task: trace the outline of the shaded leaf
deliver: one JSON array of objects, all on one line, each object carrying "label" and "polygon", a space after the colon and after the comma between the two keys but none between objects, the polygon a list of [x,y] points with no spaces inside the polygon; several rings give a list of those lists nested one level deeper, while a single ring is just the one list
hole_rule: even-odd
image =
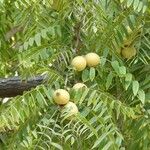
[{"label": "shaded leaf", "polygon": [[90,80],[93,81],[95,77],[95,68],[91,67],[90,70]]},{"label": "shaded leaf", "polygon": [[138,92],[139,88],[139,82],[137,81],[133,81],[132,84],[132,88],[134,96],[136,96]]},{"label": "shaded leaf", "polygon": [[142,103],[143,105],[145,102],[145,92],[143,90],[139,90],[138,92],[138,96],[140,100]]}]

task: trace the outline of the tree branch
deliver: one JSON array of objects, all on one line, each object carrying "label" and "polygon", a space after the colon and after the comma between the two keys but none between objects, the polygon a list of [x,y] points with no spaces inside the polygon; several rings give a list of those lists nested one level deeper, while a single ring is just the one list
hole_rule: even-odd
[{"label": "tree branch", "polygon": [[0,78],[0,96],[1,98],[8,97],[13,97],[18,95],[22,95],[24,91],[27,91],[31,89],[32,88],[36,87],[38,85],[42,84],[44,81],[46,77],[47,76],[35,76],[37,77],[26,79],[28,80],[20,80],[22,79],[18,77],[8,78],[4,79]]}]

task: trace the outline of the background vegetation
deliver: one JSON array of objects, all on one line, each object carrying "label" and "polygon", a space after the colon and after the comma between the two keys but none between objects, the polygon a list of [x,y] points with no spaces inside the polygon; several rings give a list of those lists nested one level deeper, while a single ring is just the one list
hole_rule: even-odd
[{"label": "background vegetation", "polygon": [[[116,150],[120,149],[135,150],[148,150],[150,146],[150,67],[149,63],[150,59],[150,1],[144,0],[83,0],[0,0],[0,78],[9,77],[20,76],[24,79],[38,75],[47,74],[49,79],[46,83],[36,87],[36,88],[26,92],[21,96],[14,97],[6,103],[0,105],[0,149],[21,150],[41,149],[45,150],[48,149],[52,150],[56,149],[73,150],[77,149],[86,150],[96,149],[103,150]],[[88,89],[76,91],[70,91],[72,101],[74,101],[78,107],[80,112],[77,117],[76,121],[68,121],[63,119],[60,114],[60,108],[53,103],[52,96],[53,89],[64,88],[68,90],[77,82],[84,82],[88,87]],[[73,70],[70,61],[77,55],[83,55],[89,52],[96,52],[101,58],[101,64],[95,68],[86,68],[83,72],[77,73]],[[131,59],[124,59],[118,52],[124,45],[124,39],[126,39],[131,43],[128,45],[134,45],[137,51],[136,56]],[[127,26],[131,28],[132,32],[128,33]]]}]

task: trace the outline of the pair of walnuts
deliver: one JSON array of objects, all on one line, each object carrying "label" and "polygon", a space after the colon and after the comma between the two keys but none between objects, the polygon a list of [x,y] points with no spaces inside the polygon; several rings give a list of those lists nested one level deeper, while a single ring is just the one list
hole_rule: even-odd
[{"label": "pair of walnuts", "polygon": [[95,67],[100,63],[100,59],[99,55],[98,55],[95,53],[88,53],[87,55],[83,56],[77,56],[73,59],[71,65],[72,63],[73,68],[77,71],[81,71],[85,69],[87,67],[85,66],[91,67]]},{"label": "pair of walnuts", "polygon": [[[129,39],[125,39],[123,45],[123,46],[120,52],[121,52],[122,57],[126,59],[130,59],[136,55],[137,51],[135,47],[134,46],[134,42],[132,38],[133,31],[132,30],[128,25],[127,27],[127,31],[130,36],[130,38]],[[139,26],[137,30],[140,32],[141,32],[141,28]]]},{"label": "pair of walnuts", "polygon": [[[58,89],[54,92],[53,96],[53,100],[54,98],[55,103],[61,106],[63,106],[61,110],[62,114],[64,112],[68,115],[67,119],[71,120],[72,119],[76,116],[78,112],[78,108],[75,103],[71,102],[70,100],[70,96],[69,92],[63,89]],[[85,84],[81,83],[76,83],[73,87],[74,90],[77,90],[84,87],[84,88],[88,88],[87,87]]]}]

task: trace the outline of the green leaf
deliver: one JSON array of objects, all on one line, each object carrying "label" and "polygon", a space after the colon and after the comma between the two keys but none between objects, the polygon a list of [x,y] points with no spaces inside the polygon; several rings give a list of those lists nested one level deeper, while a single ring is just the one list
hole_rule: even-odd
[{"label": "green leaf", "polygon": [[37,102],[38,102],[40,107],[44,108],[44,103],[43,98],[42,98],[40,93],[37,93],[36,96]]},{"label": "green leaf", "polygon": [[142,13],[145,13],[146,9],[147,11],[147,6],[145,4],[143,7]]},{"label": "green leaf", "polygon": [[34,40],[35,39],[31,38],[29,40],[29,44],[31,47],[34,43]]},{"label": "green leaf", "polygon": [[3,4],[4,0],[0,0],[1,4]]},{"label": "green leaf", "polygon": [[44,29],[41,31],[41,35],[43,38],[47,38],[47,31],[48,30]]},{"label": "green leaf", "polygon": [[92,104],[96,97],[96,90],[94,90],[90,95],[89,99],[88,97],[88,102],[87,106],[90,106]]},{"label": "green leaf", "polygon": [[36,139],[38,138],[36,130],[34,130],[31,132]]},{"label": "green leaf", "polygon": [[96,137],[98,137],[98,134],[96,130],[90,123],[86,118],[79,114],[78,117],[89,129],[93,132]]},{"label": "green leaf", "polygon": [[50,101],[52,104],[53,102],[52,95],[53,91],[51,89],[50,91],[45,88],[47,87],[43,86],[42,87],[44,92],[47,97]]},{"label": "green leaf", "polygon": [[106,136],[110,134],[114,129],[109,130],[111,131],[105,132],[98,138],[94,144],[95,145],[91,148],[93,149],[97,147],[106,137]]},{"label": "green leaf", "polygon": [[29,45],[28,46],[28,42],[25,42],[24,45],[23,45],[25,50],[27,50]]},{"label": "green leaf", "polygon": [[75,139],[72,135],[71,140],[71,145],[73,145],[75,141]]},{"label": "green leaf", "polygon": [[139,4],[139,0],[134,0],[133,6],[134,10],[136,10]]},{"label": "green leaf", "polygon": [[109,53],[109,49],[107,48],[105,48],[103,52],[103,56],[102,54],[103,57],[101,57],[106,59]]},{"label": "green leaf", "polygon": [[103,148],[102,150],[109,150],[110,146],[114,143],[111,141],[109,141]]},{"label": "green leaf", "polygon": [[133,1],[134,0],[128,0],[127,3],[127,7],[130,7],[132,5]]},{"label": "green leaf", "polygon": [[41,34],[39,33],[35,35],[35,43],[36,41],[37,46],[41,46]]},{"label": "green leaf", "polygon": [[56,148],[60,150],[63,150],[62,146],[57,143],[51,142],[50,144]]},{"label": "green leaf", "polygon": [[82,73],[82,81],[85,82],[89,80],[89,72],[86,68]]},{"label": "green leaf", "polygon": [[95,68],[91,67],[90,70],[90,80],[93,81],[95,77]]},{"label": "green leaf", "polygon": [[143,2],[141,0],[137,9],[138,13],[139,12],[142,10],[143,6]]},{"label": "green leaf", "polygon": [[126,73],[126,67],[125,66],[121,66],[120,68],[119,66],[119,72],[121,75],[125,75]]},{"label": "green leaf", "polygon": [[47,102],[45,98],[42,93],[38,90],[37,89],[38,93],[46,106],[48,106]]},{"label": "green leaf", "polygon": [[125,1],[124,0],[120,0],[121,3]]},{"label": "green leaf", "polygon": [[118,75],[119,71],[119,65],[118,61],[114,61],[112,62],[111,63],[111,64],[113,68],[116,72]]},{"label": "green leaf", "polygon": [[100,63],[101,61],[101,66],[104,66],[106,62],[106,58],[105,57],[101,57]]},{"label": "green leaf", "polygon": [[112,82],[113,76],[112,72],[111,71],[107,77],[106,86],[106,90],[108,90]]},{"label": "green leaf", "polygon": [[143,90],[139,90],[138,93],[138,97],[139,99],[142,103],[143,105],[145,102],[145,92]]},{"label": "green leaf", "polygon": [[85,89],[79,101],[79,105],[81,105],[85,99],[89,91],[88,87],[87,89]]},{"label": "green leaf", "polygon": [[125,89],[127,90],[131,83],[132,79],[132,74],[128,73],[125,75]]},{"label": "green leaf", "polygon": [[62,26],[58,25],[56,27],[56,32],[59,37],[61,37],[62,33],[61,32],[61,27]]},{"label": "green leaf", "polygon": [[132,74],[131,73],[127,73],[125,77],[125,81],[132,81]]},{"label": "green leaf", "polygon": [[119,103],[116,109],[116,115],[118,121],[120,115],[121,103]]},{"label": "green leaf", "polygon": [[137,81],[133,81],[132,84],[132,88],[134,96],[136,96],[138,92],[139,88],[139,82]]},{"label": "green leaf", "polygon": [[123,42],[123,36],[119,30],[117,32],[119,43],[122,42]]}]

